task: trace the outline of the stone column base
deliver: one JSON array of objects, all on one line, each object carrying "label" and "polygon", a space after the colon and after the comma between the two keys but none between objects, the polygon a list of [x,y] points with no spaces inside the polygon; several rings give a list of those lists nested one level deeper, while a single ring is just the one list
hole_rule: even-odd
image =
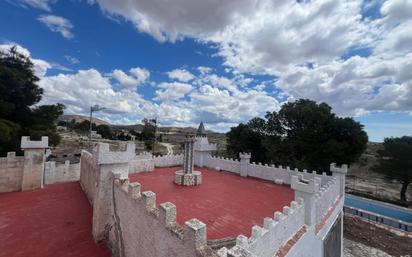
[{"label": "stone column base", "polygon": [[193,186],[200,185],[202,182],[202,176],[201,172],[197,171],[193,171],[193,173],[189,174],[185,174],[183,170],[180,170],[175,172],[175,178],[174,180],[175,184],[187,186]]}]

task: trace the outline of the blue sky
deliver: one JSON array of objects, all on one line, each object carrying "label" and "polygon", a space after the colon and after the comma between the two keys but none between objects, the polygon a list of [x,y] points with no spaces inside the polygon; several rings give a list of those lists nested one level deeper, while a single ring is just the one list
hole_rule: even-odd
[{"label": "blue sky", "polygon": [[202,119],[208,127],[220,131],[226,131],[232,126],[256,116],[263,116],[266,111],[276,110],[286,101],[308,98],[329,103],[339,116],[353,116],[364,125],[371,141],[382,141],[384,137],[412,135],[412,77],[409,72],[412,67],[412,14],[404,11],[412,6],[412,1],[334,1],[330,0],[310,1],[280,1],[275,5],[269,0],[208,1],[178,0],[169,3],[159,0],[116,1],[104,0],[89,1],[35,0],[0,1],[0,47],[5,48],[15,43],[33,59],[45,93],[42,104],[61,102],[67,106],[66,113],[87,114],[88,105],[100,103],[109,109],[96,115],[114,123],[137,123],[144,117],[158,117],[163,125],[194,126]]}]

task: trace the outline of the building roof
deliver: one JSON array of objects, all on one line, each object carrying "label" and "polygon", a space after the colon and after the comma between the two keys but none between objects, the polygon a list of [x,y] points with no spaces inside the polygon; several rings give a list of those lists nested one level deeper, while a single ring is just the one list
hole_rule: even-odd
[{"label": "building roof", "polygon": [[130,182],[139,182],[142,187],[142,191],[152,191],[156,193],[157,205],[166,202],[171,202],[176,205],[177,213],[177,223],[182,224],[195,217],[207,225],[207,240],[220,239],[227,237],[235,237],[241,234],[251,236],[251,229],[253,225],[263,226],[264,217],[273,217],[275,211],[282,211],[283,207],[290,204],[294,199],[294,192],[288,185],[278,185],[272,182],[258,179],[241,177],[241,176],[227,172],[204,168],[195,167],[195,170],[202,172],[202,184],[198,186],[188,187],[175,185],[173,181],[175,171],[183,169],[181,167],[157,168],[152,172],[146,172],[129,174]]},{"label": "building roof", "polygon": [[198,128],[197,132],[197,136],[206,136],[206,132],[203,122],[201,122]]}]

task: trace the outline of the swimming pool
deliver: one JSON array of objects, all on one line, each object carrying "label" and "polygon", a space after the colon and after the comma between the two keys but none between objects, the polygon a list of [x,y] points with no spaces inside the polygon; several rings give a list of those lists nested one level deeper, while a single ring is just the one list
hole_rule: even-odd
[{"label": "swimming pool", "polygon": [[356,208],[381,215],[398,220],[404,221],[405,222],[412,223],[412,210],[406,208],[400,207],[390,204],[369,199],[364,198],[352,195],[346,194],[344,203],[346,207],[347,206]]}]

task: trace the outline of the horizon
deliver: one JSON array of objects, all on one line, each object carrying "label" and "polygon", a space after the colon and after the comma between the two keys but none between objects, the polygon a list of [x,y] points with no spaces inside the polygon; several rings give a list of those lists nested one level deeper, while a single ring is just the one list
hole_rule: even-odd
[{"label": "horizon", "polygon": [[337,115],[351,117],[363,124],[371,142],[382,142],[385,137],[412,135],[412,78],[410,70],[412,66],[412,14],[412,2],[399,0],[331,1],[279,1],[276,6],[269,0],[215,2],[181,0],[169,5],[160,4],[158,0],[139,0],[131,4],[126,1],[88,0],[65,1],[51,0],[0,1],[0,22],[7,25],[0,28],[0,51],[17,44],[20,53],[30,56],[44,94],[40,104],[53,104],[59,102],[66,106],[65,114],[82,115],[87,116],[91,105],[98,104],[107,107],[106,111],[94,113],[96,118],[123,125],[139,123],[143,118],[158,117],[162,126],[195,127],[203,120],[209,130],[223,132],[256,116],[263,117],[266,111],[277,111],[283,103],[301,98],[328,103]]}]

